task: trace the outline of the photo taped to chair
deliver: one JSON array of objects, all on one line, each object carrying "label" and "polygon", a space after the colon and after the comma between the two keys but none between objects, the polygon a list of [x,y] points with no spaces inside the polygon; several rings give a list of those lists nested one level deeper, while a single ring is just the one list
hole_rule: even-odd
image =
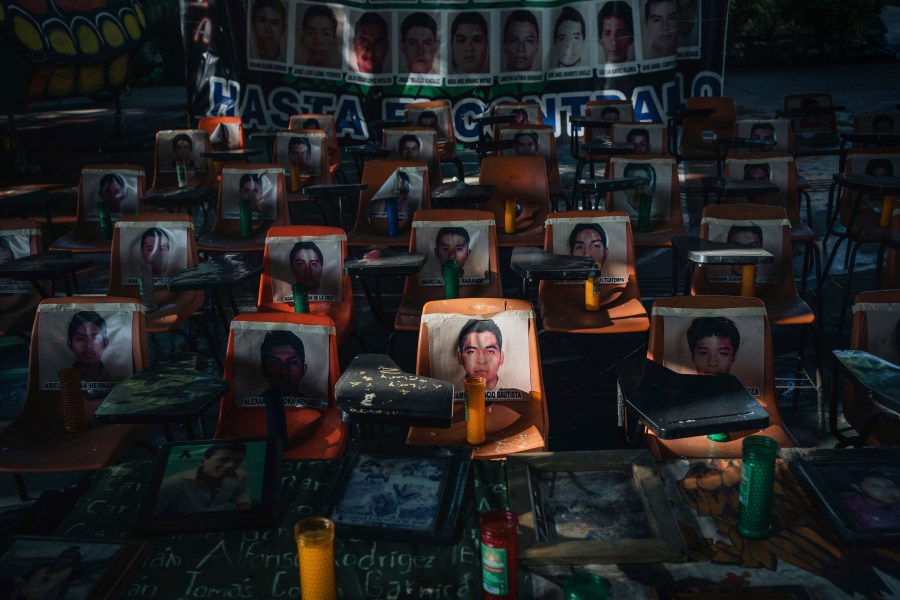
[{"label": "photo taped to chair", "polygon": [[112,220],[116,219],[122,215],[137,214],[139,206],[138,190],[138,172],[132,169],[127,170],[83,169],[82,174],[82,201],[85,221],[99,221],[99,203],[105,202]]},{"label": "photo taped to chair", "polygon": [[269,237],[266,242],[270,270],[272,277],[272,289],[273,301],[290,303],[294,302],[292,285],[297,284],[306,286],[310,301],[339,302],[343,299],[343,270],[341,244],[345,236],[331,236]]},{"label": "photo taped to chair", "polygon": [[138,285],[142,269],[149,269],[154,284],[163,286],[167,284],[170,278],[186,270],[188,261],[188,223],[175,221],[143,222],[118,222],[119,240],[119,254],[121,262],[121,285]]},{"label": "photo taped to chair", "polygon": [[488,283],[490,279],[489,266],[489,233],[490,221],[415,221],[414,225],[416,238],[416,252],[427,255],[426,263],[416,277],[420,286],[444,286],[444,266],[447,261],[456,260],[459,274],[460,285],[478,285]]}]

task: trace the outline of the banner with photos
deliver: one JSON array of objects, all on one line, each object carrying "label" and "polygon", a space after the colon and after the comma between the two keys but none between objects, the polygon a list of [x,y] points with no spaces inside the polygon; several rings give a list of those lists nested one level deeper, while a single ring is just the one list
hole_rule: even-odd
[{"label": "banner with photos", "polygon": [[187,63],[189,104],[192,115],[240,115],[247,126],[256,129],[287,128],[290,115],[305,112],[335,114],[337,137],[361,140],[371,135],[366,122],[376,119],[403,119],[404,105],[419,100],[449,99],[457,138],[467,141],[477,140],[478,130],[466,117],[486,113],[497,102],[534,101],[541,103],[542,120],[560,134],[568,128],[565,115],[583,115],[587,101],[601,99],[630,99],[638,120],[659,122],[687,96],[722,95],[728,0],[550,0],[540,3],[456,0],[452,2],[392,0],[314,2],[307,0],[205,0],[182,3],[182,23]]}]

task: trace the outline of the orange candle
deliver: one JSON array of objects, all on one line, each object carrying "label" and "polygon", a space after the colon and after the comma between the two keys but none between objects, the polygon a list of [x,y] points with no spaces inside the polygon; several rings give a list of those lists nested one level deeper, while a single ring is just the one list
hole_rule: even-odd
[{"label": "orange candle", "polygon": [[895,197],[892,195],[884,195],[883,200],[882,209],[879,224],[882,227],[889,227],[891,224],[893,210],[893,206]]},{"label": "orange candle", "polygon": [[300,169],[298,164],[292,162],[290,165],[291,187],[291,192],[300,192]]},{"label": "orange candle", "polygon": [[294,525],[295,540],[298,547],[301,594],[302,599],[329,600],[336,600],[336,594],[334,559],[334,522],[324,517],[306,517]]},{"label": "orange candle", "polygon": [[486,381],[484,377],[467,377],[464,381],[464,386],[466,394],[466,442],[473,445],[482,443],[486,440],[485,417],[486,410],[485,403],[485,393]]},{"label": "orange candle", "polygon": [[751,297],[754,296],[755,283],[756,277],[756,264],[749,264],[744,266],[743,264],[741,278],[741,296]]},{"label": "orange candle", "polygon": [[585,280],[585,309],[592,312],[599,311],[600,305],[599,286],[596,285],[594,277],[590,277]]},{"label": "orange candle", "polygon": [[508,234],[513,234],[516,230],[516,198],[510,195],[506,197],[504,208],[504,231]]}]

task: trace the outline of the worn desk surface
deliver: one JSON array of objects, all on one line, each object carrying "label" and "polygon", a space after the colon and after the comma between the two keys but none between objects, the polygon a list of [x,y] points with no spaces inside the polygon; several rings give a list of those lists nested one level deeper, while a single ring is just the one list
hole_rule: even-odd
[{"label": "worn desk surface", "polygon": [[695,436],[766,428],[769,423],[769,415],[737,377],[729,374],[714,376],[679,374],[645,357],[635,357],[616,362],[617,375],[625,397],[625,402],[654,433],[664,440]]},{"label": "worn desk surface", "polygon": [[202,186],[189,186],[181,188],[176,188],[164,190],[149,190],[142,200],[143,203],[155,206],[167,207],[192,205],[196,205],[212,198],[213,192],[210,188]]},{"label": "worn desk surface", "polygon": [[435,189],[431,194],[432,204],[436,207],[439,205],[446,205],[450,207],[457,205],[468,205],[489,201],[495,188],[493,185],[473,185],[462,182],[457,182],[443,185]]},{"label": "worn desk surface", "polygon": [[183,291],[228,288],[262,272],[263,264],[245,262],[228,256],[215,256],[208,260],[201,262],[196,267],[190,267],[168,280],[167,288],[171,291]]},{"label": "worn desk surface", "polygon": [[541,249],[529,247],[518,247],[513,249],[510,266],[517,274],[530,281],[549,279],[554,280],[583,281],[590,277],[597,277],[601,276],[601,270],[591,258],[551,254]]},{"label": "worn desk surface", "polygon": [[381,248],[370,249],[360,258],[346,260],[344,264],[344,274],[351,276],[363,277],[370,276],[408,276],[419,272],[428,258],[425,254],[412,253],[385,247]]},{"label": "worn desk surface", "polygon": [[774,255],[764,249],[747,245],[732,243],[715,242],[692,236],[676,236],[672,238],[673,246],[685,259],[697,264],[765,264],[774,262]]},{"label": "worn desk surface", "polygon": [[576,182],[577,187],[583,190],[589,190],[603,193],[631,189],[640,186],[649,184],[649,179],[639,177],[619,178],[594,178],[580,179]]},{"label": "worn desk surface", "polygon": [[201,152],[201,157],[223,162],[232,161],[243,161],[250,162],[250,158],[257,156],[263,153],[263,149],[242,148],[238,149],[217,151],[209,151]]},{"label": "worn desk surface", "polygon": [[[0,265],[0,278],[6,278],[21,281],[30,281],[43,298],[55,295],[55,283],[57,279],[68,276],[91,266],[91,260],[83,255],[74,255],[68,251],[46,251],[10,261]],[[47,292],[40,283],[42,281],[50,281],[52,285],[51,292]],[[72,294],[67,278],[66,283],[68,296]]]},{"label": "worn desk surface", "polygon": [[768,181],[729,179],[718,177],[706,177],[701,179],[705,195],[710,191],[714,192],[720,197],[735,197],[764,196],[779,193],[780,187]]}]

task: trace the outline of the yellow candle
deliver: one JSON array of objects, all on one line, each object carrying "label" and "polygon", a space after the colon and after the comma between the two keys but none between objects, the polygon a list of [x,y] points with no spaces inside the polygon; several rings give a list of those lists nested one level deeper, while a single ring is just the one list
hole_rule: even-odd
[{"label": "yellow candle", "polygon": [[585,280],[585,309],[592,312],[599,311],[600,303],[599,288],[595,285],[595,281],[593,277],[590,277]]},{"label": "yellow candle", "polygon": [[751,297],[754,296],[755,283],[756,277],[756,264],[749,264],[744,266],[743,264],[741,278],[741,296]]},{"label": "yellow candle", "polygon": [[484,377],[467,377],[464,381],[464,386],[466,394],[466,442],[473,445],[482,443],[486,440],[485,419],[486,415],[485,400],[485,393],[486,381]]},{"label": "yellow candle", "polygon": [[504,208],[504,231],[508,234],[513,234],[516,230],[516,198],[510,195],[506,197]]},{"label": "yellow candle", "polygon": [[895,197],[892,195],[884,195],[883,200],[882,209],[879,224],[882,227],[889,227],[891,224],[893,210],[893,206]]},{"label": "yellow candle", "polygon": [[336,600],[336,594],[334,559],[334,522],[324,517],[308,517],[295,524],[294,533],[299,555],[299,563],[301,594],[302,599],[323,600]]},{"label": "yellow candle", "polygon": [[291,184],[291,192],[300,192],[300,172],[299,165],[292,162],[290,166]]}]

